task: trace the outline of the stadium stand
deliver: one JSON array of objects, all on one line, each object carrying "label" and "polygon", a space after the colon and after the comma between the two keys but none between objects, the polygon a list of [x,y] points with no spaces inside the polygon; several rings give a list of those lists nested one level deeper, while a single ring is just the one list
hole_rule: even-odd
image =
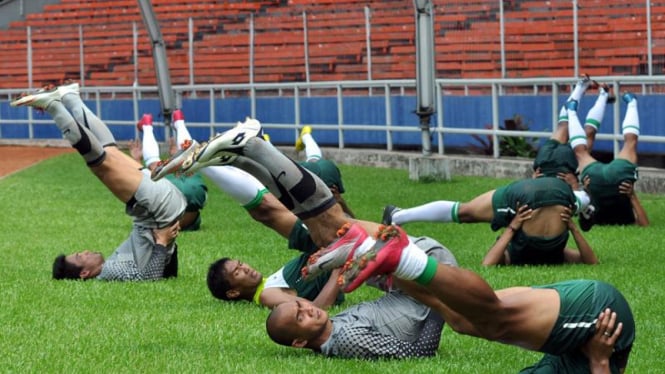
[{"label": "stadium stand", "polygon": [[[415,78],[415,16],[412,2],[399,0],[237,0],[225,2],[205,0],[194,3],[180,0],[153,0],[153,6],[161,26],[174,84],[246,83],[250,81],[250,21],[254,26],[253,82],[276,82],[305,81],[308,72],[311,81],[352,80],[381,79]],[[0,35],[4,52],[0,67],[4,73],[0,88],[28,87],[29,76],[26,62],[28,46],[32,49],[32,79],[36,86],[69,78],[84,79],[87,86],[131,85],[136,78],[140,85],[155,85],[150,43],[135,0],[62,0],[58,4],[46,5],[43,11],[13,22]],[[532,0],[504,2],[505,77],[570,76],[574,74],[573,57],[573,12],[570,2]],[[499,2],[495,0],[435,1],[435,42],[437,76],[448,78],[500,78],[502,73],[500,43]],[[644,9],[619,0],[580,0],[578,8],[580,69],[594,76],[644,74],[647,69],[646,15]],[[652,38],[665,37],[665,5],[651,8]],[[663,74],[665,48],[655,43],[652,55],[656,74]],[[365,6],[370,8],[370,50],[366,47]],[[193,61],[189,61],[189,19],[193,23]],[[137,26],[137,57],[134,53],[133,24]],[[371,57],[371,72],[367,72],[369,53]],[[305,35],[303,14],[306,14],[307,35]],[[305,57],[309,59],[309,72],[305,66]],[[190,72],[193,68],[194,82],[190,82]]]}]

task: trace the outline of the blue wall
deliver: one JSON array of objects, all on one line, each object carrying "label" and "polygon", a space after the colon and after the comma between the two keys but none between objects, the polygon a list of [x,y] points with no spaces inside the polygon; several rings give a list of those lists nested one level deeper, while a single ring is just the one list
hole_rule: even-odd
[{"label": "blue wall", "polygon": [[[347,97],[343,99],[343,120],[350,127],[344,134],[345,145],[382,145],[386,143],[386,133],[378,128],[386,122],[384,96],[374,97]],[[443,100],[444,126],[454,128],[483,128],[491,123],[491,96],[445,96]],[[531,130],[550,132],[552,115],[550,96],[504,96],[499,98],[499,117],[502,125],[504,120],[519,115]],[[338,123],[337,97],[301,98],[301,123],[334,125]],[[295,112],[294,98],[257,98],[257,118],[266,123],[290,124],[294,122]],[[665,106],[659,105],[662,100],[661,96],[639,96],[639,105],[642,135],[665,135],[665,127],[658,126],[657,118],[665,118]],[[216,123],[234,123],[250,114],[250,100],[246,98],[227,98],[215,100]],[[418,118],[413,112],[417,100],[412,96],[395,96],[391,98],[392,112],[392,122],[397,127],[409,126],[414,128],[418,126]],[[115,100],[102,101],[101,116],[107,121],[130,121],[134,118],[132,100]],[[209,99],[184,99],[182,108],[189,122],[210,122]],[[34,127],[35,138],[60,138],[60,134],[47,115],[34,111],[34,118],[45,122]],[[27,126],[5,124],[0,126],[2,138],[24,139],[29,136]],[[392,136],[395,145],[416,146],[421,144],[420,132],[408,133],[397,132]],[[6,103],[0,103],[0,118],[6,120],[27,118],[27,108],[12,108]],[[269,129],[271,140],[277,144],[291,144],[294,139],[294,129]],[[469,135],[446,134],[445,147],[462,147],[472,144],[479,144]],[[134,126],[111,125],[112,131],[119,141],[135,138]],[[322,145],[337,145],[337,130],[317,130],[316,139]],[[139,104],[139,113],[160,113],[159,100],[142,100]],[[665,144],[642,142],[639,147],[640,153],[665,153]],[[608,104],[600,134],[611,134],[613,120],[613,108]],[[190,131],[195,139],[204,140],[210,136],[210,129],[191,127]],[[596,96],[587,96],[581,100],[579,112],[585,114],[594,103]],[[599,150],[612,151],[612,142],[599,140],[593,148]],[[353,125],[377,125],[377,131],[353,130]],[[619,100],[615,105],[619,105],[621,119],[625,112],[625,104]],[[164,136],[162,128],[157,128],[157,137],[161,141]],[[564,102],[567,97],[561,96],[559,102]],[[87,103],[95,109],[93,101]],[[218,127],[219,132],[227,127]],[[432,145],[438,145],[435,138]]]}]

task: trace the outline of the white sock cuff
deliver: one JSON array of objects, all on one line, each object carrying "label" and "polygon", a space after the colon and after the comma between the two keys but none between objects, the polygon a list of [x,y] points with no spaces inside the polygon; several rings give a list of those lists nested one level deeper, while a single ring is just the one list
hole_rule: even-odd
[{"label": "white sock cuff", "polygon": [[398,266],[394,273],[396,277],[407,280],[413,280],[417,278],[425,271],[428,261],[428,257],[426,253],[410,241],[407,247],[403,249]]}]

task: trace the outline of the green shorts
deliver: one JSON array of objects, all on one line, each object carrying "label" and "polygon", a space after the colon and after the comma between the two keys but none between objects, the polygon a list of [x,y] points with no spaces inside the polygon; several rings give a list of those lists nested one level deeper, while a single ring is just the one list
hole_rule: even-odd
[{"label": "green shorts", "polygon": [[553,139],[548,139],[538,151],[533,164],[533,170],[540,168],[544,177],[556,177],[558,172],[577,174],[578,162],[574,152],[568,143],[563,144]]},{"label": "green shorts", "polygon": [[562,205],[567,206],[573,206],[577,200],[570,186],[564,181],[558,178],[546,177],[535,179],[526,179],[517,181],[505,186],[496,189],[492,197],[492,205],[494,213],[494,217],[491,223],[492,230],[495,231],[502,227],[507,227],[515,215],[519,205],[527,204],[531,209],[535,209],[546,206]]},{"label": "green shorts", "polygon": [[635,324],[632,312],[626,300],[616,288],[604,282],[589,280],[574,280],[541,286],[534,286],[534,288],[544,288],[555,289],[559,293],[561,302],[559,316],[548,339],[540,351],[546,353],[542,360],[535,365],[523,370],[522,373],[589,373],[588,358],[579,350],[592,336],[595,332],[595,326],[599,313],[608,307],[617,314],[617,322],[623,322],[622,332],[615,345],[615,351],[610,359],[611,368],[613,373],[618,373],[619,368],[625,367],[635,338]]},{"label": "green shorts", "polygon": [[511,265],[551,265],[564,263],[564,252],[569,236],[569,231],[567,230],[560,235],[548,238],[541,237],[527,236],[522,230],[517,230],[507,248],[509,255]]},{"label": "green shorts", "polygon": [[343,185],[341,173],[336,165],[331,161],[325,159],[321,159],[315,162],[301,162],[300,165],[314,174],[321,178],[328,187],[336,185],[340,194],[346,192]]},{"label": "green shorts", "polygon": [[178,188],[182,192],[186,199],[187,203],[186,212],[192,212],[200,210],[204,207],[207,200],[208,190],[201,175],[196,172],[193,176],[175,176],[171,174],[165,177]]},{"label": "green shorts", "polygon": [[591,198],[591,202],[596,209],[594,220],[595,224],[631,224],[635,222],[634,214],[629,197],[624,194],[619,193],[619,185],[625,181],[633,183],[638,179],[637,165],[625,159],[615,159],[609,163],[595,162],[588,165],[582,172],[582,180],[588,176],[591,180],[587,189]]}]

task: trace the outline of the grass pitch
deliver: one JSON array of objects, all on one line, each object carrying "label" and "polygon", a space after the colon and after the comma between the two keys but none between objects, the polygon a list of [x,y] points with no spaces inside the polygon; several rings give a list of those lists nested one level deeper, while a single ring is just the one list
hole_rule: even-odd
[{"label": "grass pitch", "polygon": [[[437,358],[372,362],[324,358],[309,351],[277,346],[265,334],[264,325],[268,310],[248,303],[223,303],[212,298],[205,284],[207,266],[222,255],[242,259],[267,275],[298,254],[286,248],[286,240],[252,220],[243,209],[212,185],[209,202],[203,213],[202,230],[180,234],[180,277],[167,281],[136,283],[114,283],[51,280],[51,264],[56,254],[87,249],[100,250],[108,256],[127,236],[132,225],[122,206],[88,170],[78,155],[70,154],[51,159],[0,181],[0,202],[5,214],[2,224],[0,279],[0,332],[0,369],[5,372],[76,373],[183,373],[234,372],[280,373],[345,372],[381,373],[390,372],[419,373],[514,373],[538,360],[541,354],[460,335],[445,327]],[[590,278],[609,281],[622,291],[632,306],[637,325],[637,335],[627,372],[664,373],[665,365],[660,357],[665,350],[665,288],[662,281],[662,265],[665,261],[665,196],[639,195],[651,219],[651,227],[596,227],[585,235],[602,262],[598,266],[572,265],[552,267],[484,268],[479,264],[496,237],[487,224],[411,224],[405,227],[413,235],[430,235],[452,250],[461,265],[478,272],[495,288],[546,283],[567,279]],[[419,183],[408,180],[407,171],[341,166],[347,190],[345,196],[355,213],[362,219],[379,220],[385,203],[410,206],[438,199],[465,201],[510,181],[459,176],[449,183]],[[363,288],[349,295],[344,305],[331,309],[332,314],[353,303],[380,296],[377,290]]]}]

